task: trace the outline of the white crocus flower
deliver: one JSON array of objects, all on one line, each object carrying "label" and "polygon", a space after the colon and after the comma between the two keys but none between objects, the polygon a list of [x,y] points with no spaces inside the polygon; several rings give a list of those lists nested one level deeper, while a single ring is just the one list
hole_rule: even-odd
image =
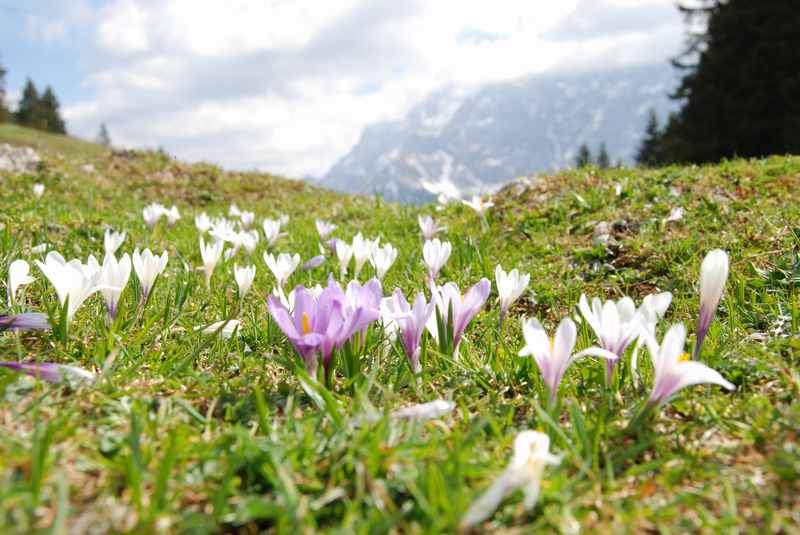
[{"label": "white crocus flower", "polygon": [[469,528],[489,518],[500,504],[503,499],[517,489],[522,489],[524,493],[523,505],[526,510],[532,509],[538,500],[541,480],[546,465],[558,465],[562,459],[549,452],[550,442],[549,437],[540,431],[521,431],[517,436],[514,443],[514,453],[510,463],[504,471],[480,497],[472,504],[462,520],[461,524],[463,528]]},{"label": "white crocus flower", "polygon": [[[589,324],[597,336],[600,347],[616,355],[621,358],[630,344],[639,336],[642,328],[642,323],[632,300],[626,296],[616,302],[609,300],[603,303],[596,297],[592,300],[591,307],[585,295],[582,294],[579,301],[579,309],[583,317]],[[614,369],[615,361],[607,359],[606,363],[607,371],[606,380],[609,385]]]},{"label": "white crocus flower", "polygon": [[695,361],[699,356],[700,349],[704,340],[723,294],[729,271],[729,264],[728,257],[725,251],[717,249],[709,252],[704,259],[701,266],[700,281],[700,311],[697,326],[696,341],[693,353]]},{"label": "white crocus flower", "polygon": [[501,265],[497,265],[495,270],[496,280],[496,284],[499,296],[500,310],[500,324],[502,324],[509,308],[521,295],[528,287],[530,280],[530,274],[521,275],[516,268],[512,269],[508,274],[504,271]]},{"label": "white crocus flower", "polygon": [[276,256],[270,253],[264,253],[263,258],[266,264],[275,277],[279,287],[283,287],[300,262],[300,258],[299,254],[291,255],[287,253],[281,253]]},{"label": "white crocus flower", "polygon": [[241,267],[235,264],[234,267],[234,275],[238,288],[238,294],[240,299],[244,298],[252,285],[256,272],[256,267],[253,265]]},{"label": "white crocus flower", "polygon": [[158,203],[152,203],[144,208],[142,212],[144,221],[146,225],[150,227],[154,227],[158,222],[160,218],[166,214],[166,210],[164,206]]},{"label": "white crocus flower", "polygon": [[235,239],[237,232],[235,231],[233,222],[224,218],[217,218],[212,221],[209,231],[210,236],[217,240],[230,242]]},{"label": "white crocus flower", "polygon": [[373,249],[377,247],[379,240],[379,238],[373,241],[368,240],[363,237],[361,233],[359,233],[353,238],[352,249],[355,266],[354,273],[354,279],[358,278],[361,270],[372,254]]},{"label": "white crocus flower", "polygon": [[108,314],[112,321],[116,317],[117,307],[121,293],[128,283],[132,267],[130,256],[126,252],[118,262],[113,253],[108,253],[105,257],[100,272],[99,282],[100,288],[107,310]]},{"label": "white crocus flower", "polygon": [[30,266],[25,260],[17,259],[10,263],[8,270],[7,295],[9,307],[15,302],[17,289],[21,286],[29,284],[35,281],[34,277],[30,275]]},{"label": "white crocus flower", "polygon": [[194,220],[196,228],[203,234],[207,232],[212,226],[212,222],[208,215],[204,212],[196,215]]},{"label": "white crocus flower", "polygon": [[597,356],[613,362],[618,361],[618,356],[604,349],[593,347],[574,354],[573,352],[577,337],[577,328],[571,318],[564,318],[561,322],[553,339],[549,337],[540,322],[534,318],[522,320],[523,332],[525,345],[517,355],[522,356],[533,356],[540,371],[549,394],[549,401],[552,406],[556,403],[560,383],[569,366],[576,360],[585,356]]},{"label": "white crocus flower", "polygon": [[267,218],[263,221],[263,225],[262,225],[268,247],[272,247],[276,243],[278,239],[284,235],[281,231],[281,224],[279,220],[275,220]]},{"label": "white crocus flower", "polygon": [[242,211],[239,216],[241,223],[244,227],[249,227],[255,220],[255,216],[254,212],[248,211]]},{"label": "white crocus flower", "polygon": [[683,217],[685,213],[685,209],[682,207],[677,207],[672,209],[668,217],[664,219],[664,223],[668,223],[680,221]]},{"label": "white crocus flower", "polygon": [[331,232],[335,231],[338,227],[334,224],[327,221],[321,220],[317,219],[319,220],[315,220],[315,226],[321,240],[325,240]]},{"label": "white crocus flower", "polygon": [[646,334],[646,343],[652,360],[654,371],[654,384],[649,400],[649,406],[658,406],[667,402],[676,392],[688,386],[707,383],[719,385],[729,390],[734,390],[735,386],[726,380],[715,370],[701,363],[689,360],[689,356],[684,351],[686,333],[683,324],[676,324],[671,327],[665,336],[660,347],[653,336]]},{"label": "white crocus flower", "polygon": [[451,200],[449,196],[444,193],[440,193],[437,197],[437,202],[436,211],[442,211],[447,207]]},{"label": "white crocus flower", "polygon": [[168,210],[165,210],[164,214],[167,219],[168,226],[171,227],[181,218],[178,208],[174,205]]},{"label": "white crocus flower", "polygon": [[36,261],[36,264],[55,289],[61,305],[68,301],[66,317],[69,324],[75,313],[89,296],[98,290],[100,272],[92,267],[83,264],[78,260],[65,261],[59,253],[53,251],[47,255],[44,262]]},{"label": "white crocus flower", "polygon": [[200,239],[200,251],[203,264],[203,270],[205,274],[206,285],[210,288],[210,284],[214,269],[221,259],[224,247],[224,242],[220,241],[215,241],[206,245],[202,237]]},{"label": "white crocus flower", "polygon": [[431,216],[425,215],[419,215],[418,218],[418,223],[425,241],[432,240],[435,236],[437,232],[445,230],[445,227],[438,227],[435,221]]},{"label": "white crocus flower", "polygon": [[284,214],[279,214],[278,221],[280,223],[281,227],[283,227],[287,225],[289,221],[289,216]]},{"label": "white crocus flower", "polygon": [[238,217],[241,215],[241,211],[236,204],[232,204],[229,208],[229,209],[228,213],[230,217]]},{"label": "white crocus flower", "polygon": [[261,235],[255,229],[250,231],[243,231],[239,233],[239,239],[242,245],[246,251],[248,255],[252,254],[255,250]]},{"label": "white crocus flower", "polygon": [[165,250],[160,257],[152,253],[150,249],[146,249],[140,253],[137,247],[132,256],[132,260],[133,266],[143,292],[143,298],[146,300],[158,276],[162,273],[166,266],[168,261],[168,254]]},{"label": "white crocus flower", "polygon": [[30,252],[35,255],[44,253],[50,248],[50,244],[46,243],[43,243],[38,245],[34,246],[31,247]]},{"label": "white crocus flower", "polygon": [[126,237],[126,234],[122,232],[112,232],[111,230],[107,229],[104,235],[104,250],[107,255],[115,255],[117,251],[124,241]]},{"label": "white crocus flower", "polygon": [[452,249],[450,242],[442,242],[438,239],[425,241],[423,248],[423,261],[428,268],[429,276],[429,280],[433,281],[439,272],[448,260]]},{"label": "white crocus flower", "polygon": [[45,186],[43,184],[39,183],[35,183],[32,187],[33,193],[36,198],[40,198],[43,194],[45,190]]},{"label": "white crocus flower", "polygon": [[240,327],[241,323],[239,320],[222,320],[213,323],[202,329],[203,334],[218,334],[225,340],[229,339],[237,332]]},{"label": "white crocus flower", "polygon": [[462,200],[463,204],[473,209],[479,216],[484,217],[486,211],[494,205],[494,203],[490,201],[485,201],[479,196],[475,194],[470,201]]},{"label": "white crocus flower", "polygon": [[349,265],[354,253],[351,245],[341,240],[336,240],[335,247],[336,254],[340,265],[341,278],[345,279]]},{"label": "white crocus flower", "polygon": [[[672,294],[669,292],[663,292],[658,294],[650,294],[645,297],[637,311],[641,322],[641,327],[643,331],[655,337],[656,326],[664,317],[672,299]],[[638,383],[638,353],[645,341],[644,333],[640,333],[631,356],[631,372],[635,384]]]},{"label": "white crocus flower", "polygon": [[377,278],[382,281],[385,275],[395,261],[398,255],[398,250],[388,243],[382,247],[376,248],[372,253],[370,257],[370,263],[376,271]]}]

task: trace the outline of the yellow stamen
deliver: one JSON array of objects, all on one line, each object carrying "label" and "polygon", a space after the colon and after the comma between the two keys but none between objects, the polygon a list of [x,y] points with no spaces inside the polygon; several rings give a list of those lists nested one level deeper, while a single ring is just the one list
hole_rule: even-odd
[{"label": "yellow stamen", "polygon": [[684,362],[690,360],[690,355],[687,353],[683,353],[683,354],[679,356],[678,361],[680,362]]},{"label": "yellow stamen", "polygon": [[310,333],[311,329],[309,316],[307,312],[303,312],[302,318],[302,322],[303,334],[305,335]]},{"label": "yellow stamen", "polygon": [[553,354],[554,352],[554,339],[551,335],[550,340],[550,353]]}]

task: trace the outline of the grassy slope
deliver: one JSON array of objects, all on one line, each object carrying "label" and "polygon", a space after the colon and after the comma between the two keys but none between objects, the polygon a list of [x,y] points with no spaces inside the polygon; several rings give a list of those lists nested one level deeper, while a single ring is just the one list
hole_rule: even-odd
[{"label": "grassy slope", "polygon": [[[452,532],[472,499],[506,466],[516,431],[532,428],[550,432],[563,464],[546,472],[541,499],[532,513],[523,512],[518,495],[507,500],[485,529],[624,531],[793,531],[800,525],[799,389],[800,267],[793,253],[800,245],[800,158],[790,157],[654,170],[580,170],[541,179],[531,188],[503,192],[484,226],[464,207],[454,206],[439,214],[455,249],[442,278],[465,285],[492,274],[496,263],[531,271],[535,302],[528,296],[516,305],[500,337],[495,305],[477,316],[457,363],[430,353],[423,382],[415,386],[400,358],[374,353],[369,382],[354,397],[340,389],[325,410],[314,405],[285,366],[293,353],[267,316],[264,299],[273,282],[257,250],[257,279],[239,314],[231,262],[217,267],[210,293],[190,267],[201,263],[191,216],[201,210],[222,215],[232,201],[262,217],[290,214],[288,234],[277,247],[308,258],[318,252],[313,217],[328,218],[340,224],[339,237],[380,235],[401,251],[383,286],[415,291],[424,286],[416,209],[335,194],[263,174],[225,173],[212,165],[183,165],[153,153],[111,157],[93,147],[47,138],[45,164],[36,176],[3,176],[0,246],[0,274],[17,257],[32,259],[27,247],[47,241],[68,257],[101,253],[104,223],[130,233],[121,251],[144,245],[171,251],[167,277],[160,282],[142,321],[137,320],[130,289],[123,295],[122,325],[109,337],[98,297],[79,310],[68,349],[46,336],[0,337],[0,355],[109,368],[100,385],[76,390],[54,388],[0,371],[0,525],[19,532],[62,522],[76,530],[164,531],[389,532]],[[573,309],[580,294],[640,297],[657,289],[676,295],[666,322],[684,322],[692,333],[697,307],[697,277],[703,254],[719,246],[731,255],[731,274],[723,302],[701,358],[739,386],[735,394],[704,386],[687,389],[635,439],[620,433],[651,384],[647,363],[642,387],[633,387],[628,374],[618,396],[605,397],[601,363],[588,358],[571,368],[562,387],[561,422],[548,421],[539,406],[541,379],[532,362],[514,356],[521,345],[519,317],[536,314],[549,329]],[[383,420],[372,426],[348,426],[351,417],[439,397],[455,399],[459,407],[453,416],[423,425]],[[139,212],[152,200],[178,204],[185,217],[173,228],[145,229]],[[243,319],[242,338],[228,343],[192,333],[195,327],[225,317]],[[34,267],[38,280],[26,290],[32,308],[54,300],[54,293]],[[598,221],[616,223],[610,247],[592,247],[591,233]],[[324,282],[331,260],[322,268],[293,276],[291,284]],[[39,137],[22,130],[0,126],[0,139],[27,143]],[[674,206],[687,208],[681,223],[662,223]],[[30,197],[30,185],[38,180],[48,187],[41,201]],[[175,304],[179,288],[191,292],[182,308]],[[584,325],[577,347],[593,343]],[[94,163],[94,174],[80,170],[83,163]],[[260,411],[256,391],[266,400]]]}]

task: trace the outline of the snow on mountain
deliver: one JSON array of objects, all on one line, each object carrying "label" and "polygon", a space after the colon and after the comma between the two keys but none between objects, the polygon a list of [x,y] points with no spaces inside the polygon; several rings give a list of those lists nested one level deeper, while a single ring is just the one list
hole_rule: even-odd
[{"label": "snow on mountain", "polygon": [[328,171],[321,184],[336,190],[380,195],[386,199],[411,202],[427,200],[439,193],[455,196],[491,192],[512,178],[533,172],[554,170],[572,165],[580,145],[586,143],[594,151],[604,142],[612,161],[632,162],[643,133],[649,109],[653,107],[662,119],[675,106],[666,95],[675,88],[675,76],[669,66],[658,65],[587,74],[533,76],[525,79],[491,84],[472,91],[451,87],[433,93],[411,110],[403,120],[367,125],[357,144]]}]

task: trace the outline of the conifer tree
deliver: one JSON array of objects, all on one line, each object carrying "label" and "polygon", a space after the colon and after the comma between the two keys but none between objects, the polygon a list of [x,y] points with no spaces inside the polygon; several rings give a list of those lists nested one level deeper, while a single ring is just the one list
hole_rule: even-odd
[{"label": "conifer tree", "polygon": [[579,147],[577,157],[576,155],[575,164],[578,168],[587,166],[591,163],[592,159],[591,153],[589,147],[584,143]]},{"label": "conifer tree", "polygon": [[657,116],[654,109],[650,109],[649,116],[644,137],[638,149],[636,157],[636,161],[639,165],[649,167],[657,166],[665,162],[662,153],[662,131],[659,125]]},{"label": "conifer tree", "polygon": [[47,131],[62,134],[66,134],[66,130],[64,121],[60,114],[60,104],[51,87],[48,85],[41,99],[42,126],[40,128]]},{"label": "conifer tree", "polygon": [[111,141],[110,136],[106,127],[105,123],[101,123],[99,131],[96,139],[97,143],[104,146],[109,147],[111,146]]},{"label": "conifer tree", "polygon": [[7,122],[9,119],[9,111],[6,105],[6,101],[5,76],[7,72],[0,63],[0,123]]},{"label": "conifer tree", "polygon": [[26,82],[18,108],[14,115],[14,119],[17,124],[24,126],[35,127],[39,120],[41,107],[38,91],[29,77]]},{"label": "conifer tree", "polygon": [[598,150],[598,154],[596,160],[596,165],[600,168],[606,169],[610,167],[610,159],[606,147],[605,143],[601,143],[601,144]]}]

